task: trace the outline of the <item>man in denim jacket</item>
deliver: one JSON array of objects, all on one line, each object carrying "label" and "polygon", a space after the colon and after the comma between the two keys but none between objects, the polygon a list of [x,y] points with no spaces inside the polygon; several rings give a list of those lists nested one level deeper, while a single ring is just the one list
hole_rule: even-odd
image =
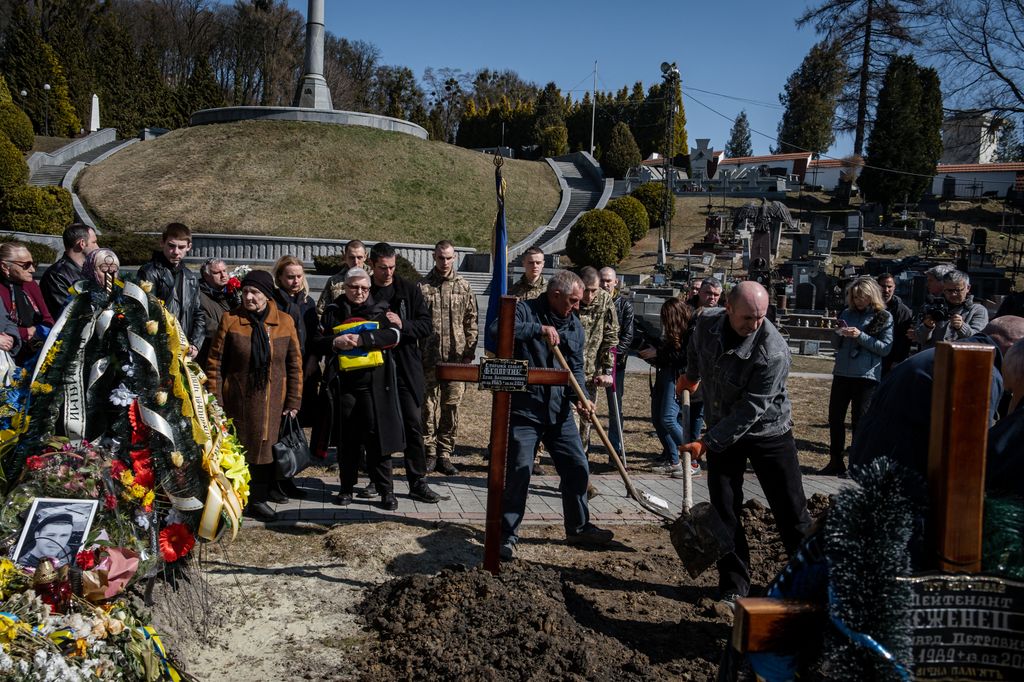
[{"label": "man in denim jacket", "polygon": [[707,431],[702,439],[682,446],[681,450],[690,452],[694,459],[707,452],[710,502],[734,537],[735,550],[718,561],[720,598],[728,602],[747,595],[750,587],[749,550],[740,520],[743,477],[748,458],[765,493],[787,551],[793,553],[810,524],[792,429],[792,410],[785,385],[791,361],[787,344],[773,324],[766,319],[769,297],[763,286],[751,280],[740,283],[728,293],[725,310],[711,310],[699,316],[689,346],[685,388],[693,391],[702,378]]}]

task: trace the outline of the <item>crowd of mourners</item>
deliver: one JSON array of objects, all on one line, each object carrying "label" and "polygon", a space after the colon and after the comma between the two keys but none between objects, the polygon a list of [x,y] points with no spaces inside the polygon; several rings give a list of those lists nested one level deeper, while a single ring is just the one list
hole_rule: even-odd
[{"label": "crowd of mourners", "polygon": [[[271,503],[306,496],[304,490],[276,474],[272,451],[284,422],[293,418],[310,430],[311,452],[324,459],[336,447],[340,486],[333,503],[348,506],[356,495],[396,510],[391,456],[401,451],[411,499],[429,504],[447,499],[429,486],[427,474],[456,475],[455,444],[465,383],[438,380],[437,363],[474,361],[479,331],[476,298],[468,282],[456,272],[456,250],[449,240],[436,243],[431,271],[414,283],[396,275],[397,253],[392,245],[350,240],[343,250],[344,265],[313,298],[301,260],[289,255],[278,260],[270,272],[248,268],[232,271],[222,259],[208,259],[196,273],[184,264],[193,239],[187,225],[167,225],[150,260],[135,274],[177,319],[189,342],[189,353],[207,374],[208,386],[233,421],[253,475],[247,515],[266,522],[276,519]],[[787,343],[767,317],[769,293],[756,282],[740,282],[727,291],[715,276],[692,281],[688,292],[663,302],[658,328],[638,320],[614,268],[563,270],[545,279],[543,251],[530,247],[521,258],[523,274],[508,291],[518,298],[515,324],[516,356],[538,367],[561,367],[563,357],[585,395],[563,386],[532,385],[513,395],[502,526],[502,558],[514,557],[531,475],[543,473],[539,455],[546,452],[559,476],[567,542],[602,545],[613,535],[589,522],[588,500],[596,493],[589,480],[588,454],[599,395],[608,403],[610,445],[623,454],[622,406],[627,358],[633,353],[651,365],[651,420],[662,449],[656,472],[676,478],[708,471],[711,501],[735,537],[737,550],[718,563],[723,599],[747,594],[749,559],[740,519],[743,474],[748,459],[761,483],[788,549],[794,549],[809,523],[792,432],[792,412],[785,385],[791,363]],[[836,356],[828,408],[830,461],[821,474],[846,475],[846,416],[851,414],[854,458],[861,462],[884,453],[911,461],[921,448],[886,449],[897,423],[905,432],[927,407],[899,402],[921,372],[930,376],[933,347],[942,340],[986,342],[998,350],[996,399],[1024,387],[1024,327],[1022,295],[1009,295],[990,321],[987,307],[972,299],[968,275],[944,264],[927,271],[928,298],[916,312],[899,300],[891,273],[850,280],[832,340]],[[19,365],[32,360],[81,279],[119,277],[118,255],[98,246],[94,230],[78,223],[64,231],[64,254],[36,283],[32,255],[23,243],[0,244],[0,347]],[[1016,402],[1001,402],[1007,431],[998,442],[1011,442],[1020,429]],[[885,388],[901,381],[906,390],[894,395]],[[369,484],[357,487],[361,470]],[[893,420],[900,410],[915,412]],[[688,452],[691,472],[683,470]]]}]

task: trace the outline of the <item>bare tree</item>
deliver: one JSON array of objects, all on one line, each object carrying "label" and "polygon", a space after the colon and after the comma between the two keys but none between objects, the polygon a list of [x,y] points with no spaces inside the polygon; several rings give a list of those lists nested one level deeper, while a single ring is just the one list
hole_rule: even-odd
[{"label": "bare tree", "polygon": [[962,110],[983,110],[1002,115],[1009,113],[1024,113],[1024,0],[937,0],[934,12],[935,23],[925,50],[939,66],[949,104]]},{"label": "bare tree", "polygon": [[838,114],[838,130],[854,133],[853,154],[863,153],[865,133],[881,81],[890,60],[903,48],[920,44],[916,29],[928,15],[928,0],[823,0],[819,7],[806,10],[796,21],[798,27],[811,26],[827,40],[841,44],[843,58],[850,70]]},{"label": "bare tree", "polygon": [[454,144],[465,103],[465,93],[472,85],[471,77],[460,70],[446,67],[435,70],[432,66],[424,71],[423,80],[433,115],[438,122],[440,139]]},{"label": "bare tree", "polygon": [[379,49],[372,44],[362,41],[351,41],[345,38],[339,38],[329,33],[325,36],[325,51],[324,76],[331,91],[334,108],[342,110],[368,111],[370,105],[370,93],[380,56]]}]

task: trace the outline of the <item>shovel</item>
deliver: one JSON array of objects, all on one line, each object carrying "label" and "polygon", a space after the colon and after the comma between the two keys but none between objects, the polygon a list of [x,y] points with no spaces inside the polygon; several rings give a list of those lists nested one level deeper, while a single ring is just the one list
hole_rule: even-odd
[{"label": "shovel", "polygon": [[[638,492],[634,486],[616,450],[612,445],[603,427],[595,414],[591,413],[590,421],[608,452],[610,458],[618,470],[627,490],[627,494],[648,511],[667,521],[674,521],[674,517],[667,512],[670,508],[667,502],[660,498],[644,492]],[[551,347],[561,366],[569,372],[569,381],[574,390],[581,401],[588,401],[587,397],[570,369],[566,360],[557,345]]]}]

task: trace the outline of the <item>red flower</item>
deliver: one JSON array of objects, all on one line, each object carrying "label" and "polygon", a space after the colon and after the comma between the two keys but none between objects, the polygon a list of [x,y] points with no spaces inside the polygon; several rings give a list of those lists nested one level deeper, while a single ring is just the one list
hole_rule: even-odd
[{"label": "red flower", "polygon": [[107,493],[104,498],[104,508],[108,510],[113,510],[117,508],[117,499],[114,495]]},{"label": "red flower", "polygon": [[228,281],[226,285],[226,289],[227,293],[233,293],[241,288],[241,281],[236,277],[231,277]]},{"label": "red flower", "polygon": [[171,563],[186,556],[194,546],[195,540],[191,530],[183,523],[175,523],[167,526],[159,532],[159,545],[162,556],[166,562]]},{"label": "red flower", "polygon": [[119,478],[121,473],[127,469],[127,467],[122,461],[118,460],[114,460],[111,464],[111,476],[116,479]]},{"label": "red flower", "polygon": [[77,554],[75,563],[81,570],[89,570],[95,567],[96,561],[95,552],[91,550],[83,550]]},{"label": "red flower", "polygon": [[25,465],[27,470],[32,471],[40,469],[46,464],[46,458],[43,456],[28,456]]},{"label": "red flower", "polygon": [[153,488],[155,477],[152,469],[148,467],[136,466],[134,479],[135,483],[146,488]]}]

